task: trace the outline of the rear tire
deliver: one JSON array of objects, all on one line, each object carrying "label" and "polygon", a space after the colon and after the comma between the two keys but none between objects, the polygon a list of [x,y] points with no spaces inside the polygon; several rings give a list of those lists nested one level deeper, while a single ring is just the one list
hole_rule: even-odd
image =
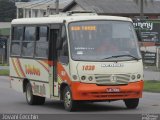
[{"label": "rear tire", "polygon": [[33,95],[32,87],[30,83],[27,83],[26,88],[26,100],[29,105],[41,105],[45,103],[45,97],[41,97],[39,96]]},{"label": "rear tire", "polygon": [[127,108],[129,109],[133,109],[137,108],[137,107],[139,103],[139,99],[138,98],[136,99],[128,99],[124,100],[124,102]]},{"label": "rear tire", "polygon": [[64,106],[65,110],[69,111],[72,112],[70,111],[75,111],[75,110],[77,103],[77,102],[72,99],[72,94],[70,89],[67,85],[67,87],[65,87],[63,94]]}]

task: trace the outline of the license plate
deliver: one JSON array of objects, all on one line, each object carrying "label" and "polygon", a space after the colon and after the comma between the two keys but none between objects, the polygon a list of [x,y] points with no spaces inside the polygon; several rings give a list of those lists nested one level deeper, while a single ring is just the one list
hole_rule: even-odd
[{"label": "license plate", "polygon": [[120,92],[120,89],[118,88],[107,88],[107,92]]}]

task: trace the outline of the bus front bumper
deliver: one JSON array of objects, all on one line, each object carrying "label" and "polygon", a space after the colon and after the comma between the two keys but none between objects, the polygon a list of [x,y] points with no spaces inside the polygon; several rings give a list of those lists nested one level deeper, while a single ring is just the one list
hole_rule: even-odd
[{"label": "bus front bumper", "polygon": [[78,82],[73,82],[71,86],[72,94],[73,101],[74,100],[85,100],[90,101],[95,100],[99,101],[104,100],[108,101],[115,100],[120,100],[127,99],[140,98],[142,97],[143,85],[143,80],[140,81],[132,83],[127,84],[129,85],[110,86],[99,86],[95,84],[89,84]]}]

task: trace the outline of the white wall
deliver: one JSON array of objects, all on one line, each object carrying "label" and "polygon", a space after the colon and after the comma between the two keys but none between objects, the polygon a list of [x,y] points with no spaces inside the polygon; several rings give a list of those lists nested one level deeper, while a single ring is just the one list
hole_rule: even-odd
[{"label": "white wall", "polygon": [[11,23],[9,22],[0,22],[0,28],[10,28],[11,27]]}]

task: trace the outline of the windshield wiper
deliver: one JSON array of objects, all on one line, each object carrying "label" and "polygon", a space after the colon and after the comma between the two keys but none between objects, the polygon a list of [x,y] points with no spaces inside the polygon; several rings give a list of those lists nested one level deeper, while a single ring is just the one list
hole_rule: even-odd
[{"label": "windshield wiper", "polygon": [[112,58],[125,57],[131,57],[135,59],[135,60],[139,60],[140,59],[132,55],[128,54],[123,54],[125,55],[119,55],[111,56],[104,58],[103,59],[103,60]]}]

